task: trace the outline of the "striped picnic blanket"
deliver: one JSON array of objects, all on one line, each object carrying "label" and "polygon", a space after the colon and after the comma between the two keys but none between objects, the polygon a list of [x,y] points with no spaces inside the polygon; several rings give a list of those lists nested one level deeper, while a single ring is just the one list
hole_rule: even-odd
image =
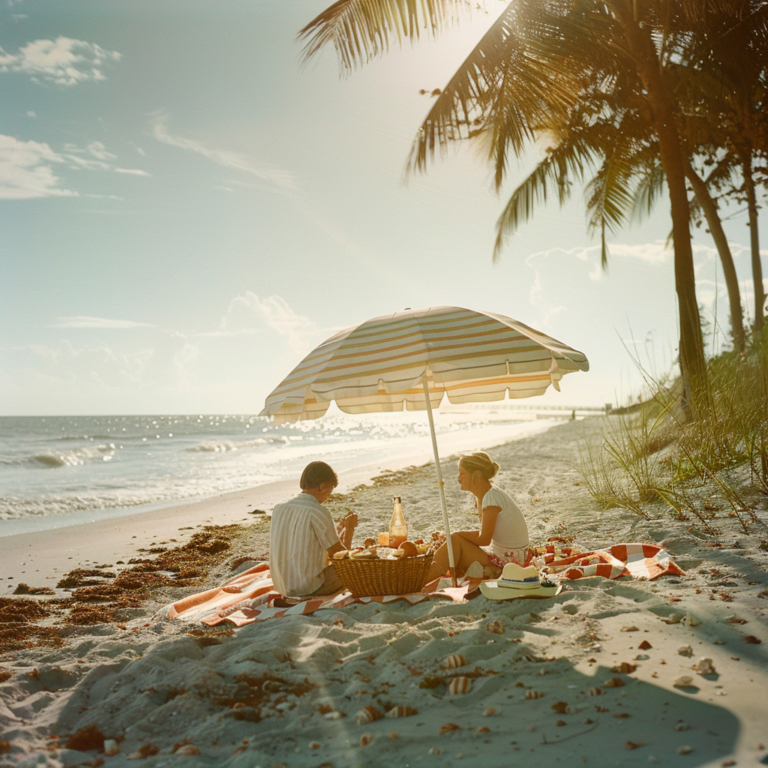
[{"label": "striped picnic blanket", "polygon": [[[436,582],[426,585],[423,592],[417,594],[357,597],[346,591],[334,595],[305,599],[283,597],[275,591],[270,575],[268,563],[262,563],[228,580],[219,587],[183,598],[162,608],[157,615],[168,618],[214,626],[227,622],[239,626],[285,616],[310,614],[320,609],[340,608],[357,603],[391,603],[401,599],[414,604],[430,598],[444,598],[458,602],[477,596],[480,580],[470,579],[456,588],[436,589]],[[623,576],[651,580],[666,574],[684,575],[683,571],[674,563],[664,548],[653,545],[631,543],[615,545],[605,549],[583,552],[574,547],[562,547],[552,544],[534,549],[536,556],[543,557],[549,573],[555,574],[559,580],[572,580],[596,576],[615,580]]]},{"label": "striped picnic blanket", "polygon": [[605,549],[583,552],[574,547],[560,547],[554,544],[536,549],[536,556],[543,556],[549,572],[556,574],[560,580],[572,580],[595,576],[612,579],[628,576],[639,579],[651,580],[666,574],[684,575],[683,571],[672,561],[668,552],[659,546],[639,543],[616,544]]},{"label": "striped picnic blanket", "polygon": [[391,603],[401,599],[414,604],[430,598],[445,598],[457,602],[461,602],[479,592],[480,579],[471,579],[456,588],[436,589],[436,582],[427,585],[420,594],[356,597],[347,591],[327,596],[305,599],[284,597],[275,591],[267,563],[262,563],[232,578],[219,587],[184,598],[161,609],[156,615],[166,618],[202,623],[212,627],[225,622],[240,626],[283,616],[311,614],[322,608],[340,608],[356,603]]}]

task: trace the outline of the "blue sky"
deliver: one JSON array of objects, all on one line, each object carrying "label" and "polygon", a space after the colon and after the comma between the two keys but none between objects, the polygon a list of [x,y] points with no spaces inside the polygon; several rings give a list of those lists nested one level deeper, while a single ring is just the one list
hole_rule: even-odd
[{"label": "blue sky", "polygon": [[[431,101],[418,90],[442,87],[493,18],[480,12],[440,37],[395,51],[342,80],[332,50],[303,67],[296,32],[328,4],[325,0],[191,0],[158,2],[5,0],[0,12],[0,299],[0,414],[259,412],[268,393],[310,348],[340,328],[408,307],[456,305],[502,313],[532,325],[587,353],[593,369],[565,378],[561,393],[547,393],[547,401],[592,406],[627,398],[641,382],[623,345],[635,343],[660,372],[674,360],[677,330],[671,254],[663,246],[671,225],[664,209],[614,240],[609,274],[599,271],[599,243],[586,232],[582,194],[561,210],[551,203],[515,236],[497,265],[491,262],[495,220],[531,160],[521,162],[499,197],[491,191],[491,175],[477,149],[468,145],[404,182],[404,168],[410,145]],[[710,239],[700,230],[695,237],[699,299],[727,329],[727,300]],[[736,210],[727,224],[747,307],[751,293],[746,214]]]}]

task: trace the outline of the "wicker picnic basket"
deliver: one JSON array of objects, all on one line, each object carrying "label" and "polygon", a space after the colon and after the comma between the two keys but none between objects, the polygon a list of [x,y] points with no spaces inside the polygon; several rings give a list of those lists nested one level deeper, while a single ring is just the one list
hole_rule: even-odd
[{"label": "wicker picnic basket", "polygon": [[346,589],[356,596],[402,595],[420,592],[425,582],[432,560],[432,555],[421,555],[414,557],[406,557],[396,560],[370,559],[364,560],[347,558],[339,560],[331,560],[336,572]]}]

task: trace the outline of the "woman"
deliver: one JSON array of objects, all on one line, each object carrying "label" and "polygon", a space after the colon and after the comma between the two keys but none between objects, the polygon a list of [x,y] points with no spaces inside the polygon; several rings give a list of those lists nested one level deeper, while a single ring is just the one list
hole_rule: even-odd
[{"label": "woman", "polygon": [[[491,460],[487,453],[479,452],[462,457],[459,462],[458,481],[462,490],[472,492],[476,498],[480,527],[480,531],[459,531],[451,534],[457,577],[463,576],[472,563],[477,562],[483,566],[484,572],[493,571],[492,577],[507,563],[512,561],[524,566],[530,555],[528,531],[523,514],[511,496],[491,483],[491,479],[498,473],[499,465]],[[436,551],[427,581],[443,576],[448,570],[449,565],[447,544],[445,544]]]}]

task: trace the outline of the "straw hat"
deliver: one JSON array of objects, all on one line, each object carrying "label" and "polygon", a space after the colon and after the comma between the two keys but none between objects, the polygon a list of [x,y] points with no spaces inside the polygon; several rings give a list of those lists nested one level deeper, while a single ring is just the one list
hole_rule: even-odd
[{"label": "straw hat", "polygon": [[485,581],[480,584],[482,595],[491,600],[506,600],[525,597],[538,598],[545,598],[557,595],[562,589],[561,585],[548,582],[542,584],[538,570],[535,566],[524,567],[514,563],[506,563],[498,580]]}]

